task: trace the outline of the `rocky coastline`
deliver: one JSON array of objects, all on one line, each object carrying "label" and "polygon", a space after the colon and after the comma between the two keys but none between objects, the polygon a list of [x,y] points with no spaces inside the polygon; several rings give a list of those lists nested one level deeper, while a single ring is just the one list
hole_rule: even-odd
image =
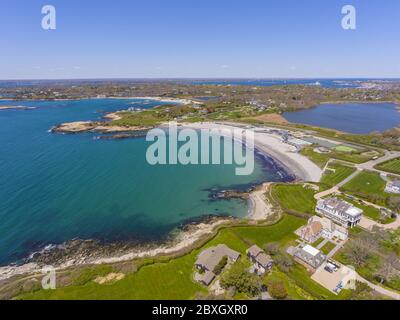
[{"label": "rocky coastline", "polygon": [[123,126],[111,125],[107,123],[103,122],[89,121],[78,121],[76,122],[64,123],[53,127],[50,131],[53,133],[69,134],[84,133],[114,134],[120,133],[135,132],[141,132],[150,130],[153,127],[139,126],[135,127],[131,126]]}]

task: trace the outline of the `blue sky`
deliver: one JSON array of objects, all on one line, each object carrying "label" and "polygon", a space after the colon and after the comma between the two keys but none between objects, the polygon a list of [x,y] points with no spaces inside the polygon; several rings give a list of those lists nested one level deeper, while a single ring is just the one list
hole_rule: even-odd
[{"label": "blue sky", "polygon": [[[0,0],[0,37],[2,45],[0,56],[0,79],[108,78],[199,77],[248,77],[252,78],[289,77],[400,77],[400,18],[400,1],[393,0],[199,0],[47,0]],[[57,10],[57,30],[45,32],[41,27],[41,7],[48,4],[54,5]],[[348,3],[357,8],[357,30],[343,30],[341,26],[341,8]]]}]

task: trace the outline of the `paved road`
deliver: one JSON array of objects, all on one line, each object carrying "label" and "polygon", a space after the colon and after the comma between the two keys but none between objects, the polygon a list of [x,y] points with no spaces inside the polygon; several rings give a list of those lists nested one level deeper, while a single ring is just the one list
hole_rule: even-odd
[{"label": "paved road", "polygon": [[358,274],[357,275],[357,280],[361,282],[365,283],[371,288],[377,292],[384,295],[396,300],[400,300],[400,294],[396,292],[389,290],[378,285],[376,285],[369,281],[363,278]]},{"label": "paved road", "polygon": [[362,170],[356,170],[355,172],[338,184],[332,188],[330,189],[319,193],[314,196],[316,200],[320,200],[322,198],[331,194],[336,193],[338,192],[340,188],[346,184],[358,175],[361,171]]},{"label": "paved road", "polygon": [[361,164],[356,165],[356,167],[360,170],[366,170],[373,171],[386,174],[389,174],[400,178],[400,175],[396,174],[388,173],[384,171],[377,169],[373,168],[377,165],[384,162],[400,157],[400,152],[397,151],[395,152],[386,151],[384,156],[376,160],[372,160],[368,162]]},{"label": "paved road", "polygon": [[359,226],[367,230],[372,230],[374,226],[386,230],[395,230],[399,228],[400,228],[400,217],[398,216],[396,220],[392,223],[388,224],[381,224],[364,216],[363,216],[360,222]]}]

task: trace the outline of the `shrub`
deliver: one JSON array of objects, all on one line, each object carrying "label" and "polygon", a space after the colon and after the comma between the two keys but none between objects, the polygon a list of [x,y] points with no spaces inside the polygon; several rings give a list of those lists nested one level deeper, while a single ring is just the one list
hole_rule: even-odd
[{"label": "shrub", "polygon": [[247,270],[247,266],[242,262],[238,262],[229,270],[224,274],[221,280],[221,286],[226,289],[234,287],[237,292],[242,293],[248,294],[250,296],[254,296],[258,295],[261,291],[262,286],[261,279],[256,275],[251,273]]},{"label": "shrub", "polygon": [[279,253],[280,249],[280,244],[276,242],[271,242],[273,243],[266,244],[264,248],[267,254],[274,256]]},{"label": "shrub", "polygon": [[272,282],[274,283],[270,283],[268,287],[268,291],[271,296],[273,298],[281,300],[286,298],[288,294],[283,282]]},{"label": "shrub", "polygon": [[227,264],[228,263],[228,259],[227,256],[224,256],[214,269],[213,271],[216,275],[220,274]]}]

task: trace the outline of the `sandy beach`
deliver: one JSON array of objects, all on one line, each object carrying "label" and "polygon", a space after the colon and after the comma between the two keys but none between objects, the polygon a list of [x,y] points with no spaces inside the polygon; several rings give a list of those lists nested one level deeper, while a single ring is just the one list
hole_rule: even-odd
[{"label": "sandy beach", "polygon": [[[60,270],[77,265],[98,264],[109,264],[133,260],[134,258],[152,257],[163,254],[173,254],[191,246],[201,239],[212,234],[217,226],[228,223],[232,220],[222,218],[210,223],[201,223],[194,226],[188,231],[181,232],[173,242],[150,250],[138,249],[123,255],[115,257],[99,258],[89,258],[78,261],[73,259],[61,265],[57,266],[57,270]],[[282,142],[278,136],[258,130],[255,134],[255,147],[278,162],[291,173],[295,175],[297,180],[313,182],[318,182],[322,174],[322,170],[307,158],[295,152],[295,148]],[[267,219],[272,213],[272,207],[269,203],[265,201],[265,194],[270,184],[267,183],[262,186],[250,194],[250,211],[247,219],[255,221],[259,221]],[[20,266],[12,266],[0,267],[0,281],[16,275],[41,272],[41,268],[37,264],[31,263]],[[236,128],[247,129],[226,124],[208,123],[194,123],[183,126],[198,129],[220,129],[222,132]]]},{"label": "sandy beach", "polygon": [[188,99],[173,98],[159,97],[109,97],[106,99],[123,99],[142,100],[152,100],[161,102],[166,103],[181,104],[185,105],[192,104],[200,104],[200,102],[194,100]]},{"label": "sandy beach", "polygon": [[[279,136],[265,132],[256,130],[254,134],[254,143],[256,149],[271,157],[288,171],[294,175],[298,180],[306,182],[319,182],[322,175],[322,171],[319,167],[306,157],[296,152],[296,148],[283,142]],[[204,129],[212,130],[213,129],[219,130],[222,134],[230,132],[235,128],[239,128],[243,130],[251,130],[229,124],[205,122],[203,123],[196,123],[184,125],[184,126],[199,130]]]}]

